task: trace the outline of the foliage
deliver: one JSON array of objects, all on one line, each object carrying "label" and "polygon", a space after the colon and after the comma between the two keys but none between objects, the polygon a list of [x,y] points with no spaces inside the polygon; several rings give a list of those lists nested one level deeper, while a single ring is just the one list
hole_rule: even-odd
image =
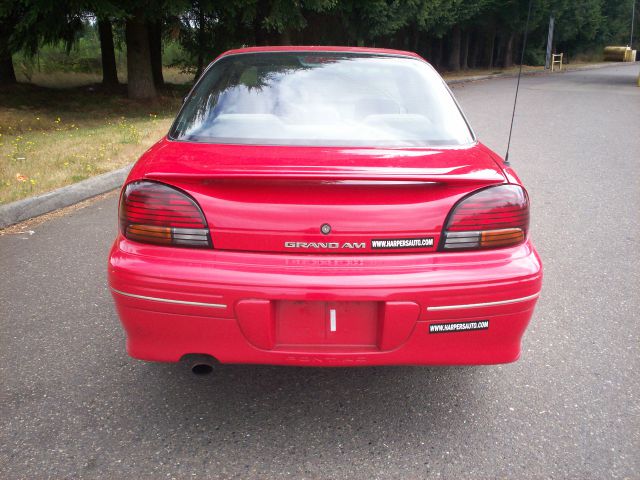
[{"label": "foliage", "polygon": [[[84,20],[82,26],[78,31],[74,42],[68,50],[63,41],[42,45],[33,56],[23,50],[14,55],[14,64],[18,73],[28,77],[36,73],[72,72],[81,73],[101,73],[100,54],[100,46],[96,23]],[[188,63],[188,56],[180,43],[172,38],[166,38],[163,47],[163,63],[166,67]],[[126,72],[126,47],[122,38],[124,34],[118,33],[116,44],[116,59],[119,72]]]},{"label": "foliage", "polygon": [[[227,0],[62,0],[0,0],[0,46],[14,53],[22,51],[21,64],[30,63],[25,58],[39,52],[63,69],[82,71],[95,70],[98,44],[95,23],[97,17],[106,18],[113,23],[116,48],[121,53],[124,49],[123,23],[137,11],[143,11],[147,21],[161,23],[164,49],[163,63],[180,66],[187,71],[198,72],[219,53],[229,48],[258,44],[326,44],[365,45],[416,50],[438,66],[448,65],[446,59],[460,54],[463,66],[479,67],[507,65],[519,58],[518,52],[525,24],[529,0]],[[583,53],[600,50],[606,44],[627,44],[629,36],[632,0],[534,0],[529,28],[529,41],[525,59],[530,63],[543,63],[548,22],[551,15],[555,17],[555,50],[563,51],[568,59]],[[55,55],[48,45],[65,46],[70,56]]]}]

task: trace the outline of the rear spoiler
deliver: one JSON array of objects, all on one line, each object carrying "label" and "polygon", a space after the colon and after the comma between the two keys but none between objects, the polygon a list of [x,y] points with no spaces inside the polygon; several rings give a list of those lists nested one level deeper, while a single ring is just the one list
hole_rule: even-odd
[{"label": "rear spoiler", "polygon": [[457,168],[394,168],[382,167],[360,168],[348,167],[342,168],[330,167],[319,169],[308,168],[298,169],[277,167],[271,168],[246,166],[246,168],[225,168],[221,166],[209,172],[190,172],[180,173],[152,172],[146,173],[144,178],[161,181],[173,180],[194,181],[236,179],[250,179],[273,180],[287,179],[300,180],[347,180],[382,181],[405,181],[431,183],[462,184],[494,184],[505,183],[505,177],[495,170],[485,169],[462,173],[456,173]]}]

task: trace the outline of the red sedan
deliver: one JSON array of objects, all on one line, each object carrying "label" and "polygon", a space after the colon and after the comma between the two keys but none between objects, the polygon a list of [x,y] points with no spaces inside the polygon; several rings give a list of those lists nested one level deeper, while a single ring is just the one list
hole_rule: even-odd
[{"label": "red sedan", "polygon": [[541,288],[542,264],[529,238],[529,197],[514,171],[495,153],[478,142],[447,86],[431,66],[415,53],[367,48],[319,47],[244,48],[224,53],[210,65],[191,91],[167,136],[146,152],[134,166],[122,190],[119,209],[119,232],[109,255],[109,285],[126,332],[128,353],[137,359],[173,362],[196,357],[203,367],[215,362],[319,366],[479,364],[508,363],[519,358],[521,338],[531,318]]}]

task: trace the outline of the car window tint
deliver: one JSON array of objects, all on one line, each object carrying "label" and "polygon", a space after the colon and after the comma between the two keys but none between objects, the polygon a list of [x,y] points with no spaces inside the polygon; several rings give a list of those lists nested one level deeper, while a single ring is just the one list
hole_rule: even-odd
[{"label": "car window tint", "polygon": [[464,145],[473,142],[472,134],[450,93],[437,73],[426,62],[406,57],[364,54],[286,52],[264,52],[223,57],[207,71],[188,99],[172,128],[169,136],[176,140],[216,143],[324,146],[379,146],[383,147]]}]

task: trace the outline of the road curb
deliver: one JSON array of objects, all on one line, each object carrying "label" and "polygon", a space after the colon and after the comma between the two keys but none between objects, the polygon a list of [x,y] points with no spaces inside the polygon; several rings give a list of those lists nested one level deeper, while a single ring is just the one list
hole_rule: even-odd
[{"label": "road curb", "polygon": [[[511,72],[509,73],[501,73],[482,75],[470,76],[462,78],[458,78],[447,80],[445,78],[445,82],[449,85],[452,85],[465,83],[469,83],[486,80],[493,79],[502,79],[515,78],[518,76],[518,72]],[[540,71],[536,70],[534,71],[523,71],[521,76],[533,76],[540,75],[551,74],[551,72],[544,70]],[[574,71],[579,69],[575,69]]]},{"label": "road curb", "polygon": [[22,221],[66,207],[117,188],[123,184],[132,165],[128,166],[69,185],[44,194],[0,206],[0,228],[4,228]]},{"label": "road curb", "polygon": [[[463,77],[445,80],[448,85],[452,85],[486,80],[491,79],[501,79],[516,78],[519,72],[515,71],[516,72],[500,73]],[[573,72],[585,70],[590,70],[616,66],[633,65],[634,62],[629,63],[617,62],[608,62],[589,65],[585,65],[576,67],[564,66],[567,67],[558,73]],[[522,76],[550,75],[553,73],[549,70],[532,70],[528,71],[523,71]]]}]

